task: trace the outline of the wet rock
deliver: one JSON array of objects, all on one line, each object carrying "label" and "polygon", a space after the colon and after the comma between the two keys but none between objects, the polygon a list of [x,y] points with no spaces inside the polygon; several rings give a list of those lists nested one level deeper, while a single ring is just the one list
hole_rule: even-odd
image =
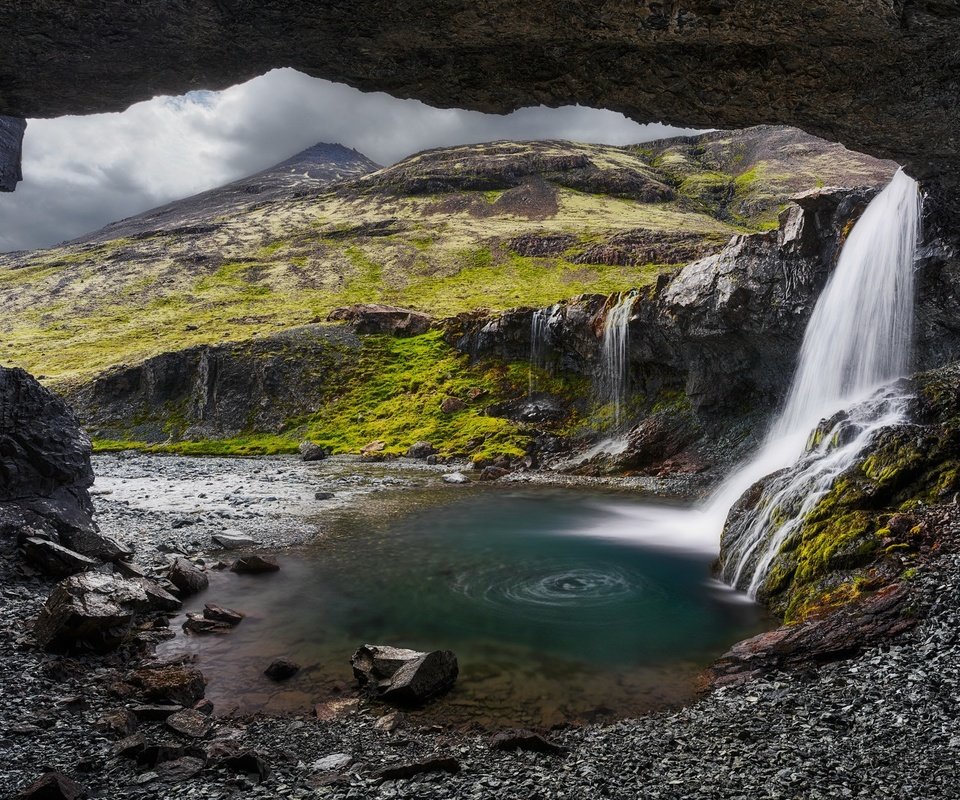
[{"label": "wet rock", "polygon": [[210,722],[208,716],[197,710],[191,709],[185,709],[169,716],[166,720],[166,725],[177,733],[193,738],[202,738],[209,732]]},{"label": "wet rock", "polygon": [[231,567],[231,571],[236,573],[253,574],[278,571],[280,567],[276,559],[271,556],[255,554],[243,556],[237,559]]},{"label": "wet rock", "polygon": [[418,441],[409,447],[405,455],[410,458],[425,459],[437,453],[437,451],[429,441]]},{"label": "wet rock", "polygon": [[451,756],[433,756],[422,760],[384,767],[377,770],[373,773],[373,777],[383,780],[407,779],[424,774],[442,772],[457,774],[460,770],[459,760]]},{"label": "wet rock", "polygon": [[448,650],[425,652],[379,645],[367,644],[358,649],[351,659],[354,674],[361,687],[380,699],[404,705],[419,705],[436,696],[449,690],[455,682],[458,674],[458,664],[455,654]]},{"label": "wet rock", "polygon": [[295,675],[300,670],[300,666],[291,660],[283,658],[279,658],[270,663],[264,671],[264,675],[271,679],[278,682],[287,680]]},{"label": "wet rock", "polygon": [[191,596],[207,589],[209,585],[209,579],[203,571],[186,559],[182,558],[176,558],[170,568],[167,577],[176,588],[182,597]]},{"label": "wet rock", "polygon": [[495,481],[509,474],[509,470],[504,468],[493,466],[487,466],[482,469],[479,478],[482,481]]},{"label": "wet rock", "polygon": [[89,557],[106,561],[124,561],[133,557],[133,550],[115,538],[101,533],[92,526],[85,528],[78,519],[75,524],[60,531],[61,540],[73,550]]},{"label": "wet rock", "polygon": [[825,663],[854,655],[866,647],[886,640],[913,627],[918,619],[908,606],[910,596],[909,587],[894,583],[873,594],[819,617],[763,633],[738,643],[719,659],[707,672],[708,682],[713,686],[739,685],[765,674],[778,670],[796,669]]},{"label": "wet rock", "polygon": [[16,797],[20,800],[83,800],[89,796],[81,786],[62,773],[55,771],[51,771],[23,790]]},{"label": "wet rock", "polygon": [[442,478],[444,482],[451,484],[467,484],[471,482],[470,478],[469,478],[461,472],[457,471],[452,473],[445,474]]},{"label": "wet rock", "polygon": [[147,578],[133,579],[141,585],[148,598],[149,605],[151,609],[164,612],[176,612],[180,610],[182,606],[182,602],[165,589],[155,582]]},{"label": "wet rock", "polygon": [[446,414],[451,414],[462,410],[467,407],[465,402],[459,398],[447,396],[440,402],[440,410]]},{"label": "wet rock", "polygon": [[57,577],[63,577],[94,568],[100,562],[75,552],[54,542],[34,537],[28,537],[23,541],[22,548],[24,559],[30,564],[45,574]]},{"label": "wet rock", "polygon": [[201,615],[195,614],[188,614],[187,618],[182,624],[182,629],[189,633],[202,635],[211,634],[222,634],[229,633],[234,626],[230,623],[206,618]]},{"label": "wet rock", "polygon": [[163,665],[155,667],[148,667],[135,670],[130,677],[130,682],[141,689],[143,696],[150,700],[175,703],[181,706],[190,706],[204,697],[206,681],[202,673],[195,668],[183,665]]},{"label": "wet rock", "polygon": [[331,700],[316,704],[314,707],[314,714],[318,720],[325,721],[329,721],[337,718],[354,711],[358,708],[359,702],[356,698],[344,698]]},{"label": "wet rock", "polygon": [[80,645],[102,650],[109,650],[119,645],[129,634],[136,613],[149,610],[151,602],[142,584],[112,575],[95,572],[86,572],[68,578],[57,585],[46,602],[34,626],[34,636],[41,647],[48,649],[68,649]]},{"label": "wet rock", "polygon": [[559,422],[566,418],[570,410],[564,403],[557,398],[543,393],[539,393],[531,397],[526,397],[488,406],[485,410],[487,415],[506,418],[515,421],[536,424]]},{"label": "wet rock", "polygon": [[214,706],[213,702],[205,698],[194,704],[193,709],[207,716],[211,716],[214,710]]},{"label": "wet rock", "polygon": [[317,461],[326,459],[330,454],[329,448],[323,447],[312,442],[308,441],[304,441],[299,445],[298,450],[301,460],[307,462]]},{"label": "wet rock", "polygon": [[352,325],[355,333],[359,335],[383,334],[401,337],[416,336],[426,333],[432,325],[432,318],[425,314],[408,309],[377,304],[359,304],[335,309],[328,316],[328,321],[344,321]]},{"label": "wet rock", "polygon": [[387,732],[392,732],[398,728],[401,722],[401,716],[396,712],[392,712],[378,718],[374,724],[374,729],[377,730]]},{"label": "wet rock", "polygon": [[224,532],[215,534],[211,537],[214,544],[218,547],[225,550],[233,550],[250,548],[258,545],[257,541],[247,536],[233,532]]},{"label": "wet rock", "polygon": [[332,499],[336,496],[334,492],[326,491],[318,491],[314,493],[314,500],[327,500]]},{"label": "wet rock", "polygon": [[206,604],[204,608],[203,615],[204,619],[226,623],[231,626],[237,626],[243,619],[245,615],[240,612],[214,604]]},{"label": "wet rock", "polygon": [[566,752],[565,748],[545,738],[541,735],[532,731],[524,729],[512,729],[498,732],[490,740],[491,749],[501,751],[511,751],[520,750],[555,755],[560,755]]}]

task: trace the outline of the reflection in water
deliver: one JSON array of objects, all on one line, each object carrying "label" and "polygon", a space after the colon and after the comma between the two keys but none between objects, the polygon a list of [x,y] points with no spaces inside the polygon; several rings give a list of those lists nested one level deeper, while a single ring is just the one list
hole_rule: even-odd
[{"label": "reflection in water", "polygon": [[[483,489],[475,491],[406,491],[393,499],[405,507],[341,514],[329,534],[308,548],[281,554],[282,571],[270,577],[214,573],[209,591],[190,602],[193,610],[210,601],[239,609],[249,615],[239,627],[223,637],[177,637],[165,650],[196,652],[210,681],[208,694],[220,711],[299,710],[354,688],[348,658],[360,643],[385,643],[421,649],[452,648],[459,656],[462,676],[452,694],[424,711],[426,717],[458,722],[546,725],[568,720],[630,715],[689,699],[697,673],[731,643],[758,630],[764,621],[758,608],[709,580],[712,551],[664,548],[645,540],[635,524],[636,514],[675,513],[678,509],[644,504],[629,496],[580,491]],[[305,668],[288,684],[271,684],[260,672],[278,655],[293,658]],[[618,529],[634,521],[631,539],[596,536],[597,531]]]}]

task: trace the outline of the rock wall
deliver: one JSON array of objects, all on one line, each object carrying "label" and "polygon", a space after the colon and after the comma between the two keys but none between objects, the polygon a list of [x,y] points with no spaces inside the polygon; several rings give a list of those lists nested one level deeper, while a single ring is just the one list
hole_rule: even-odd
[{"label": "rock wall", "polygon": [[6,539],[19,534],[28,527],[48,538],[57,538],[60,533],[93,532],[92,507],[88,491],[94,479],[90,460],[91,443],[79,426],[76,416],[64,402],[23,370],[0,367],[0,538]]},{"label": "rock wall", "polygon": [[578,103],[619,110],[638,120],[732,129],[758,123],[787,123],[862,151],[907,163],[918,178],[938,174],[956,190],[960,172],[960,107],[956,77],[960,72],[960,14],[955,3],[930,0],[785,0],[772,4],[764,0],[657,0],[570,0],[545,5],[534,0],[415,0],[401,4],[370,0],[348,3],[240,0],[132,3],[115,0],[26,0],[0,7],[0,26],[16,44],[0,51],[0,114],[28,117],[117,110],[157,94],[225,87],[277,67],[290,66],[313,75],[440,105],[504,112],[526,105]]},{"label": "rock wall", "polygon": [[338,364],[359,346],[358,338],[346,329],[309,325],[245,342],[195,347],[159,355],[132,366],[113,369],[66,394],[86,428],[97,438],[159,442],[169,439],[219,439],[247,432],[277,433],[289,419],[315,412],[332,390],[329,379]]}]

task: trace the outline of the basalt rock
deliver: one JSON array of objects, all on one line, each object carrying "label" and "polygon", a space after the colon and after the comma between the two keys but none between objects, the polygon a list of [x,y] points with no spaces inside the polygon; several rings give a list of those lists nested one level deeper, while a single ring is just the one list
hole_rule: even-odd
[{"label": "basalt rock", "polygon": [[301,459],[306,462],[322,460],[330,456],[330,450],[313,442],[305,441],[300,444],[298,449]]},{"label": "basalt rock", "polygon": [[252,428],[261,432],[278,432],[288,419],[316,412],[327,387],[327,379],[358,345],[358,340],[344,328],[310,325],[237,343],[194,347],[159,355],[132,366],[119,366],[68,392],[67,397],[87,429],[96,436],[154,442],[175,438],[219,438],[237,435]]},{"label": "basalt rock", "polygon": [[130,681],[141,690],[144,697],[152,701],[174,703],[180,706],[190,706],[204,697],[206,682],[204,676],[200,671],[192,667],[174,664],[145,667],[132,672]]},{"label": "basalt rock", "polygon": [[276,559],[273,556],[254,554],[242,556],[237,559],[231,567],[231,571],[236,573],[255,574],[274,572],[278,571],[280,567]]},{"label": "basalt rock", "polygon": [[80,785],[65,775],[57,771],[53,771],[48,773],[16,795],[17,800],[83,800],[89,796]]},{"label": "basalt rock", "polygon": [[209,587],[209,579],[205,572],[184,558],[176,558],[170,568],[167,577],[176,588],[180,597],[187,597],[203,591]]},{"label": "basalt rock", "polygon": [[340,321],[348,323],[356,334],[360,335],[381,334],[401,337],[421,335],[429,330],[432,324],[432,318],[425,314],[413,310],[377,304],[359,304],[335,309],[328,316],[328,321]]},{"label": "basalt rock", "polygon": [[132,624],[137,614],[151,610],[151,600],[142,585],[137,582],[98,572],[86,572],[68,578],[57,585],[47,600],[34,625],[33,635],[41,647],[57,650],[87,647],[98,650],[109,650],[120,644],[129,635]]},{"label": "basalt rock", "polygon": [[642,2],[568,3],[545,14],[540,3],[497,0],[439,6],[425,0],[393,6],[380,3],[318,4],[296,0],[267,4],[243,0],[213,6],[186,4],[167,8],[163,25],[155,24],[154,9],[138,4],[84,0],[71,4],[70,36],[64,36],[61,21],[42,0],[30,0],[0,8],[0,29],[16,32],[17,45],[0,52],[1,113],[26,118],[120,110],[137,101],[198,88],[219,89],[281,66],[370,90],[419,99],[433,105],[505,113],[522,106],[581,104],[616,109],[641,122],[663,121],[693,127],[735,128],[759,122],[783,122],[910,165],[920,175],[940,174],[956,188],[959,174],[956,132],[960,127],[955,97],[960,22],[954,4],[913,0],[892,4],[788,0],[775,4],[689,0],[683,4]]},{"label": "basalt rock", "polygon": [[24,559],[45,574],[57,577],[63,577],[94,568],[99,562],[75,552],[53,542],[29,536],[24,542],[22,547]]},{"label": "basalt rock", "polygon": [[64,545],[84,555],[100,558],[101,554],[81,545],[81,538],[96,536],[96,527],[92,520],[92,505],[88,492],[94,478],[90,460],[91,445],[73,413],[61,399],[41,385],[23,370],[0,367],[0,529],[17,533],[17,526],[25,524],[42,532],[40,536],[59,542],[61,536],[65,537]]},{"label": "basalt rock", "polygon": [[388,646],[364,645],[351,658],[354,675],[362,687],[379,699],[403,705],[420,705],[432,698],[449,690],[455,682],[458,674],[457,657],[450,651],[421,652]]}]

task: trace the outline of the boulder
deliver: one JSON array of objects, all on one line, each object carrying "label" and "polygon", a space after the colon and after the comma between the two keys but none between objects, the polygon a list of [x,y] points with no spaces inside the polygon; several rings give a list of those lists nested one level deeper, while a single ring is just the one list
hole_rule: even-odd
[{"label": "boulder", "polygon": [[330,454],[330,449],[309,441],[304,441],[299,445],[298,450],[302,461],[308,462],[326,459]]},{"label": "boulder", "polygon": [[482,469],[479,478],[482,481],[495,481],[509,474],[509,470],[501,467],[493,466],[487,466]]},{"label": "boulder", "polygon": [[186,632],[196,634],[222,634],[230,632],[234,626],[228,622],[210,619],[206,618],[199,614],[191,613],[182,624],[182,629]]},{"label": "boulder", "polygon": [[451,484],[467,484],[471,482],[470,478],[461,472],[457,471],[452,473],[445,474],[442,478],[444,482]]},{"label": "boulder", "polygon": [[203,571],[186,559],[182,558],[176,558],[170,568],[167,577],[176,588],[182,597],[191,596],[207,589],[209,585],[209,579]]},{"label": "boulder", "polygon": [[148,597],[149,604],[151,609],[164,612],[176,612],[180,610],[182,606],[182,602],[168,591],[152,580],[140,577],[142,578],[133,578],[134,582],[138,582],[143,588]]},{"label": "boulder", "polygon": [[142,732],[136,732],[115,743],[111,749],[111,751],[115,756],[129,758],[138,758],[146,747],[146,738]]},{"label": "boulder", "polygon": [[61,540],[69,547],[77,552],[89,557],[105,561],[126,561],[133,557],[132,549],[114,538],[101,533],[94,526],[84,527],[78,522],[75,526],[63,528],[60,533]]},{"label": "boulder", "polygon": [[38,780],[20,792],[16,797],[20,800],[83,800],[88,796],[82,787],[62,773],[56,771],[52,771],[47,773]]},{"label": "boulder", "polygon": [[433,321],[430,316],[413,310],[378,304],[357,304],[351,306],[336,308],[327,317],[328,321],[344,321],[351,325],[356,333],[360,335],[378,334],[402,337],[417,336],[428,332]]},{"label": "boulder", "polygon": [[93,559],[75,552],[54,542],[34,537],[27,537],[22,544],[22,551],[25,560],[45,574],[57,577],[63,577],[85,571],[97,566],[98,562]]},{"label": "boulder", "polygon": [[432,455],[436,455],[437,451],[429,441],[418,441],[409,447],[406,453],[407,458],[425,459]]},{"label": "boulder", "polygon": [[270,556],[255,554],[242,556],[237,559],[231,567],[231,571],[236,573],[255,574],[278,571],[280,567],[278,563],[274,557]]},{"label": "boulder", "polygon": [[454,413],[462,410],[466,408],[466,404],[462,399],[455,397],[449,396],[442,399],[440,406],[441,411],[446,414]]},{"label": "boulder", "polygon": [[203,738],[210,730],[210,721],[208,716],[197,710],[191,709],[185,709],[168,716],[165,722],[167,727],[180,734],[192,738]]},{"label": "boulder", "polygon": [[287,680],[295,675],[300,670],[300,666],[291,660],[284,658],[277,658],[264,670],[264,675],[273,680],[278,682]]},{"label": "boulder", "polygon": [[218,547],[225,550],[235,550],[256,547],[259,543],[253,539],[236,532],[224,532],[215,534],[211,537],[214,544]]},{"label": "boulder", "polygon": [[109,650],[119,645],[127,636],[136,615],[151,609],[151,600],[141,582],[124,579],[115,575],[96,572],[86,572],[67,578],[56,586],[47,600],[34,625],[34,635],[39,645],[46,649],[70,649],[80,646],[101,650]]},{"label": "boulder", "polygon": [[231,626],[236,626],[243,620],[244,614],[240,612],[214,604],[206,604],[204,608],[203,615],[204,619],[225,623]]},{"label": "boulder", "polygon": [[141,689],[143,696],[151,701],[173,703],[182,706],[191,706],[203,697],[205,693],[206,680],[199,670],[185,665],[169,664],[141,668],[133,672],[130,677],[130,682]]},{"label": "boulder", "polygon": [[377,698],[403,705],[419,705],[436,696],[449,690],[455,682],[458,674],[458,663],[455,654],[449,650],[424,652],[387,646],[367,644],[358,649],[351,659],[354,674],[361,686]]}]

